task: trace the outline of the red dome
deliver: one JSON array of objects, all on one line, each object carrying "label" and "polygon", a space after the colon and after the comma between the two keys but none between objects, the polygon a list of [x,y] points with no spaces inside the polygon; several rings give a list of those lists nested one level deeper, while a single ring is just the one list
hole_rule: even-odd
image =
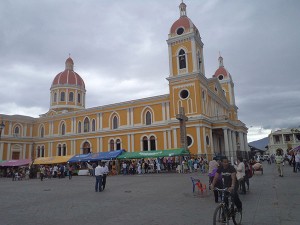
[{"label": "red dome", "polygon": [[170,34],[175,33],[178,28],[183,27],[185,31],[187,31],[193,28],[195,28],[195,26],[191,20],[186,16],[184,16],[180,17],[177,21],[175,21],[171,27],[170,32]]},{"label": "red dome", "polygon": [[65,65],[66,63],[66,69],[58,74],[57,74],[52,83],[52,86],[59,85],[65,85],[80,86],[85,89],[85,84],[83,80],[80,76],[80,75],[76,73],[73,69],[73,65],[74,65],[73,61],[70,57],[66,60]]},{"label": "red dome", "polygon": [[230,77],[230,75],[226,68],[224,66],[223,61],[223,57],[220,55],[218,59],[219,63],[219,68],[218,68],[213,76],[214,77],[220,77],[218,76],[223,75],[224,79],[226,77]]},{"label": "red dome", "polygon": [[224,77],[228,77],[229,76],[229,72],[223,67],[219,67],[216,71],[214,75],[212,76],[214,77],[218,77],[219,75],[223,75]]}]

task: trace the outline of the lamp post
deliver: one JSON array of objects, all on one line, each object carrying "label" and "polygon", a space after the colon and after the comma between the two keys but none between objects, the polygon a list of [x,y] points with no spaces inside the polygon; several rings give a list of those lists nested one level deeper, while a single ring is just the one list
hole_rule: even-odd
[{"label": "lamp post", "polygon": [[2,121],[0,125],[0,141],[1,139],[2,130],[5,128],[5,125],[3,121]]}]

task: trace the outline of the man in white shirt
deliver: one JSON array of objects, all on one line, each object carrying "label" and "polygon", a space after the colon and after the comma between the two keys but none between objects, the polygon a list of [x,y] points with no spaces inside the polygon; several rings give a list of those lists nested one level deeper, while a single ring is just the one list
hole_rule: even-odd
[{"label": "man in white shirt", "polygon": [[103,173],[102,181],[103,191],[105,189],[106,183],[106,179],[107,175],[109,172],[109,170],[107,165],[104,161],[102,165],[103,165],[103,170],[104,168]]},{"label": "man in white shirt", "polygon": [[102,178],[104,173],[104,169],[101,165],[101,162],[99,162],[97,167],[95,169],[95,175],[96,179],[95,190],[97,193],[98,191],[101,192],[102,190]]}]

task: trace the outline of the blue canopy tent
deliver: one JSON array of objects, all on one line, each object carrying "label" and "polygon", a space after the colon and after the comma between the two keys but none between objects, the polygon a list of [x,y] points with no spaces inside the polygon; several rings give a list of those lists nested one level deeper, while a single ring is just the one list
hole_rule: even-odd
[{"label": "blue canopy tent", "polygon": [[103,152],[93,153],[89,159],[89,161],[96,161],[107,160],[111,160],[115,159],[124,152],[127,152],[124,150],[114,150],[116,151]]},{"label": "blue canopy tent", "polygon": [[86,154],[82,154],[76,155],[73,157],[68,161],[69,163],[78,162],[87,162],[96,161],[107,160],[111,160],[115,159],[124,152],[127,152],[124,150],[114,150],[116,151],[102,152],[92,153]]},{"label": "blue canopy tent", "polygon": [[90,158],[92,154],[90,153],[86,154],[79,154],[74,156],[70,159],[68,161],[69,163],[80,162],[85,162],[89,161],[89,157]]}]

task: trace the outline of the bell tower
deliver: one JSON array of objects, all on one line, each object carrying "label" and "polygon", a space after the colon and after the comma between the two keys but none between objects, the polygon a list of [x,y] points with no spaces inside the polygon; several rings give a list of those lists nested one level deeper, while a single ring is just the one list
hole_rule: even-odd
[{"label": "bell tower", "polygon": [[176,114],[180,113],[180,108],[183,107],[187,116],[198,115],[203,112],[202,105],[198,103],[203,99],[202,96],[201,84],[206,81],[205,75],[203,51],[203,44],[198,29],[187,15],[186,5],[183,1],[179,6],[179,18],[171,26],[167,41],[169,57],[169,76],[167,79],[169,82],[171,118],[176,118]]},{"label": "bell tower", "polygon": [[171,27],[167,42],[169,51],[169,65],[170,77],[189,74],[199,72],[204,75],[203,43],[201,40],[200,34],[197,28],[193,23],[190,18],[187,17],[186,4],[182,2],[179,6],[180,16],[178,20],[174,22]]}]

